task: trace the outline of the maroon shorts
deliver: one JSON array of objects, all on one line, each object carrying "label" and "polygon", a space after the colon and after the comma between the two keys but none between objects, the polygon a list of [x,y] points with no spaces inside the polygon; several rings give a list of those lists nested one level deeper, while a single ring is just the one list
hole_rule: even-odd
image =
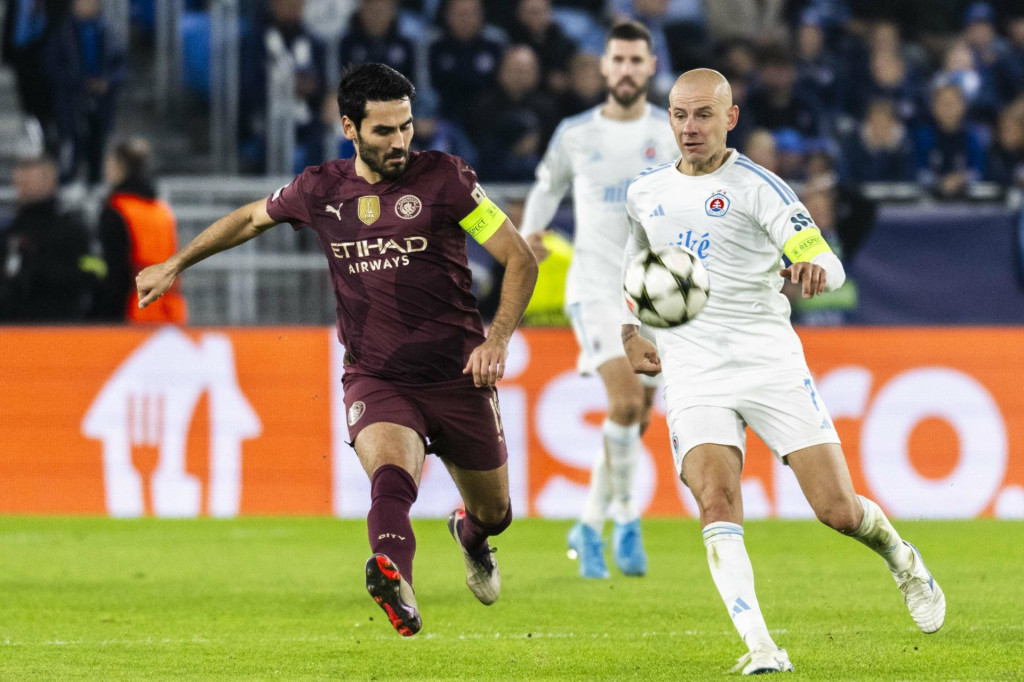
[{"label": "maroon shorts", "polygon": [[371,424],[382,422],[394,423],[413,429],[423,439],[427,452],[435,454],[462,469],[489,471],[498,468],[507,461],[507,450],[501,422],[496,388],[475,387],[471,377],[433,384],[401,384],[374,377],[345,373],[342,378],[349,434],[353,445],[361,430]]}]

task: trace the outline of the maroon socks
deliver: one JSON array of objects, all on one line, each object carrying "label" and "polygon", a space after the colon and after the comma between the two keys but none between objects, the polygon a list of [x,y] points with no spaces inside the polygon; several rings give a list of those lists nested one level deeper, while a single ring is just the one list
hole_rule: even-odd
[{"label": "maroon socks", "polygon": [[487,538],[501,533],[511,524],[512,518],[511,506],[509,506],[504,519],[496,524],[485,524],[471,514],[467,510],[460,531],[460,537],[464,548],[471,555],[479,555],[487,546]]},{"label": "maroon socks", "polygon": [[368,537],[372,552],[385,554],[396,564],[403,577],[409,584],[413,585],[413,560],[416,544],[410,520],[409,511],[417,496],[417,487],[411,475],[399,466],[389,464],[378,467],[371,479],[371,505],[367,518]]}]

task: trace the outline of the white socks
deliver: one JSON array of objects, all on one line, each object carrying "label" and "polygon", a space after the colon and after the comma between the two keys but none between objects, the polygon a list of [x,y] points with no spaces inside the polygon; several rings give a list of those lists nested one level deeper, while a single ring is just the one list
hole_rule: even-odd
[{"label": "white socks", "polygon": [[591,472],[590,483],[581,518],[581,522],[589,526],[599,534],[602,534],[608,506],[611,499],[611,489],[608,465],[605,456],[597,456],[595,460]]},{"label": "white socks", "polygon": [[750,650],[768,648],[773,650],[778,648],[769,634],[755,594],[753,570],[744,544],[742,525],[726,522],[714,522],[704,527],[703,536],[707,551],[707,557],[713,580],[739,634]]},{"label": "white socks", "polygon": [[861,524],[851,536],[880,555],[886,562],[891,572],[895,572],[907,568],[912,558],[912,550],[906,545],[877,504],[867,498],[858,495],[864,514]]},{"label": "white socks", "polygon": [[639,453],[640,430],[639,425],[623,426],[606,419],[602,426],[604,449],[602,455],[596,458],[591,472],[590,485],[580,520],[600,534],[611,504],[611,515],[616,523],[628,523],[640,517],[639,511],[632,499],[632,490]]},{"label": "white socks", "polygon": [[639,517],[639,512],[632,498],[633,485],[639,454],[640,428],[639,424],[624,426],[606,419],[603,424],[604,446],[609,469],[612,504],[611,514],[616,523],[630,523]]}]

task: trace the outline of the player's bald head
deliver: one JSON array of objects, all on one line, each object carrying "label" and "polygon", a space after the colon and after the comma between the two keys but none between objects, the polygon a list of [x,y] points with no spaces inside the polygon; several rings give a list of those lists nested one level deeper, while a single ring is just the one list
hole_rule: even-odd
[{"label": "player's bald head", "polygon": [[694,95],[714,98],[720,104],[727,108],[733,105],[731,87],[727,79],[718,71],[706,68],[697,68],[686,72],[679,76],[670,92],[669,97],[670,102],[679,97],[687,98]]}]

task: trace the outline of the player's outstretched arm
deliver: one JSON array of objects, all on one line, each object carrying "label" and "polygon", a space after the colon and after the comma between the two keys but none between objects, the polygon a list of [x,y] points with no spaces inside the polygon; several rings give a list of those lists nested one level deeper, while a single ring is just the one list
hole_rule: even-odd
[{"label": "player's outstretched arm", "polygon": [[505,268],[499,304],[485,342],[472,351],[463,374],[473,374],[475,386],[494,386],[503,376],[508,343],[526,308],[534,289],[538,268],[536,260],[531,250],[510,221],[506,219],[502,225],[482,246]]},{"label": "player's outstretched arm", "polygon": [[145,308],[171,288],[177,275],[192,265],[214,254],[232,248],[257,236],[276,223],[269,216],[265,207],[266,199],[261,199],[241,207],[213,223],[176,254],[162,263],[145,268],[136,278],[136,283],[140,308]]},{"label": "player's outstretched arm", "polygon": [[634,373],[655,376],[661,372],[661,363],[655,345],[639,334],[639,326],[631,324],[622,324],[622,339],[623,347]]}]

